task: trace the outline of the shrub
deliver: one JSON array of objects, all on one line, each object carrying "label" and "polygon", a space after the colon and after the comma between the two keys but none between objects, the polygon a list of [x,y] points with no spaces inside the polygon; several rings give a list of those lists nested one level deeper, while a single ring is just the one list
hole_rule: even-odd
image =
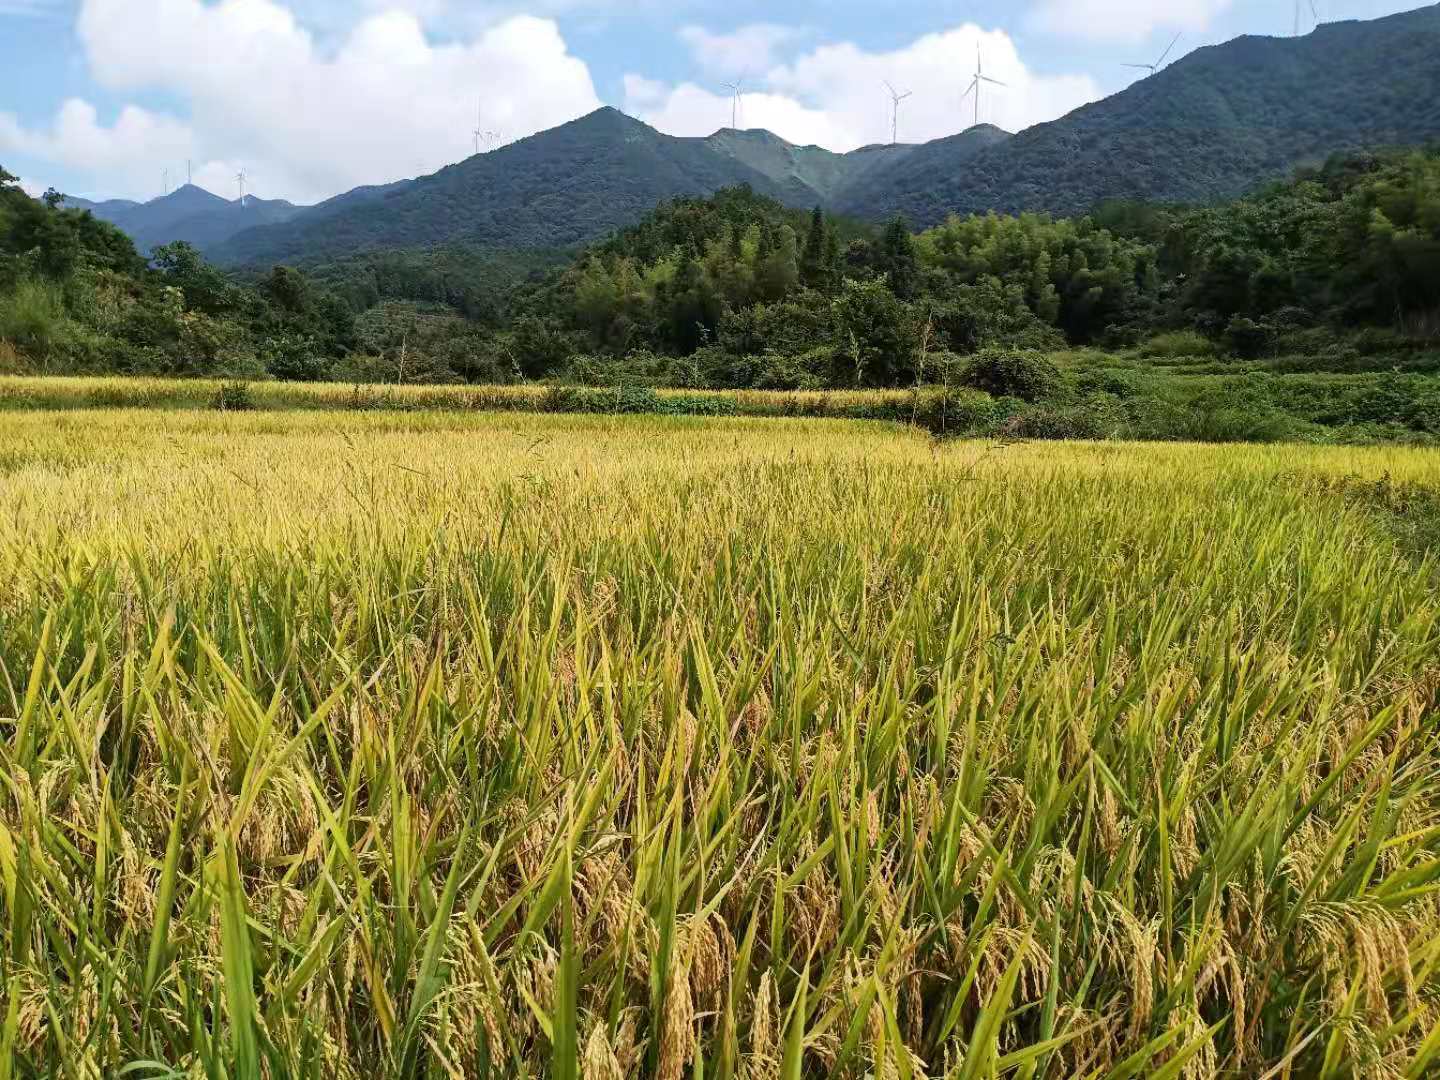
[{"label": "shrub", "polygon": [[323,380],[330,375],[332,361],[319,353],[311,339],[294,336],[285,336],[272,339],[262,353],[266,371],[279,380],[302,382]]},{"label": "shrub", "polygon": [[1018,438],[1061,440],[1088,440],[1118,437],[1128,429],[1128,421],[1122,402],[1108,395],[1097,395],[1076,403],[1064,405],[1043,405],[1025,409],[1012,417],[1001,427],[1004,434]]},{"label": "shrub", "polygon": [[685,415],[718,417],[737,415],[738,405],[734,398],[717,395],[699,394],[668,395],[657,399],[657,412],[666,415]]},{"label": "shrub", "polygon": [[221,411],[248,411],[256,409],[256,403],[248,383],[237,381],[230,381],[222,384],[216,391],[211,404],[212,408]]},{"label": "shrub", "polygon": [[0,339],[0,375],[14,375],[28,373],[29,367],[17,349],[7,341]]},{"label": "shrub", "polygon": [[1106,369],[1094,369],[1081,372],[1074,376],[1074,384],[1077,391],[1083,395],[1108,394],[1120,399],[1128,400],[1140,394],[1140,385],[1136,378],[1128,373]]},{"label": "shrub", "polygon": [[973,436],[991,433],[1009,412],[1005,403],[999,402],[987,395],[970,390],[946,389],[921,393],[910,415],[906,417],[937,435],[946,436]]},{"label": "shrub", "polygon": [[1237,406],[1196,411],[1189,414],[1187,436],[1195,441],[1214,442],[1272,442],[1281,441],[1291,436],[1296,428],[1296,419],[1272,408]]},{"label": "shrub", "polygon": [[1029,402],[1035,402],[1052,395],[1061,385],[1061,373],[1055,364],[1039,353],[995,350],[983,350],[971,360],[964,374],[964,382],[971,387],[984,391],[994,397],[1014,397]]},{"label": "shrub", "polygon": [[7,340],[22,352],[43,359],[56,349],[65,337],[67,318],[60,289],[52,284],[30,280],[20,281],[14,293],[6,297],[0,297],[0,339]]},{"label": "shrub", "polygon": [[1151,337],[1138,348],[1140,355],[1149,358],[1162,358],[1171,359],[1191,357],[1213,357],[1217,351],[1214,343],[1196,330],[1182,330],[1158,334]]},{"label": "shrub", "polygon": [[1237,316],[1230,320],[1225,331],[1225,343],[1230,353],[1238,358],[1250,360],[1257,359],[1271,352],[1273,343],[1273,336],[1270,328],[1247,317]]}]

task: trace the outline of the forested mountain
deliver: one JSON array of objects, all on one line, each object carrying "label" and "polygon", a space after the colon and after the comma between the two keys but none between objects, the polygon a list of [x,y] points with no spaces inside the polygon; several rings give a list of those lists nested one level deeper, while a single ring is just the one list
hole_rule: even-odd
[{"label": "forested mountain", "polygon": [[143,205],[137,201],[125,199],[112,199],[96,202],[73,196],[66,195],[64,200],[65,206],[70,209],[87,210],[101,219],[113,223],[115,218]]},{"label": "forested mountain", "polygon": [[796,146],[766,130],[746,130],[724,129],[705,140],[710,147],[758,171],[776,183],[792,189],[798,184],[803,189],[797,201],[808,205],[831,203],[852,185],[914,152],[918,148],[908,144],[867,146],[847,154],[837,154],[816,146]]},{"label": "forested mountain", "polygon": [[305,209],[283,200],[267,200],[247,196],[243,204],[238,200],[227,200],[193,184],[187,183],[166,195],[144,203],[122,200],[110,200],[98,203],[67,197],[64,204],[73,209],[88,210],[97,217],[115,225],[131,237],[139,251],[146,253],[166,244],[184,240],[202,251],[208,251],[240,232],[257,226],[282,223],[293,218]]},{"label": "forested mountain", "polygon": [[1301,165],[1354,149],[1421,144],[1440,137],[1440,5],[1373,21],[1327,24],[1303,38],[1244,37],[1198,51],[1116,95],[976,153],[941,142],[926,146],[842,194],[833,205],[838,211],[878,221],[902,212],[918,224],[936,224],[949,213],[1046,211],[1063,214],[1083,213],[1103,199],[1123,198],[1182,203],[1207,203],[1240,195]]},{"label": "forested mountain", "polygon": [[766,131],[723,130],[707,138],[672,138],[610,108],[417,179],[356,189],[307,210],[252,200],[245,210],[189,186],[145,206],[115,202],[92,208],[130,233],[142,251],[172,240],[189,240],[221,266],[263,268],[279,263],[316,267],[394,252],[530,252],[578,248],[639,220],[662,201],[742,185],[794,209],[815,207],[877,223],[901,213],[920,226],[939,224],[949,213],[1043,211],[1074,216],[1110,198],[1207,205],[1252,191],[1302,165],[1353,149],[1418,145],[1440,137],[1440,5],[1380,20],[1326,25],[1304,38],[1247,37],[1198,51],[1107,100],[1013,136],[987,125],[919,146],[872,146],[841,155],[816,147],[797,147]]},{"label": "forested mountain", "polygon": [[214,259],[228,265],[316,261],[364,252],[461,244],[502,249],[577,247],[638,219],[660,202],[681,194],[704,194],[743,182],[764,193],[794,201],[814,200],[814,194],[797,178],[776,180],[702,140],[668,137],[614,109],[607,109],[368,197],[302,217],[291,225],[250,230],[215,250]]},{"label": "forested mountain", "polygon": [[708,198],[676,198],[578,255],[478,252],[467,247],[370,254],[331,263],[310,275],[279,265],[237,284],[183,243],[163,247],[147,263],[123,233],[93,215],[29,197],[0,169],[0,370],[155,373],[380,381],[562,379],[614,386],[639,380],[674,386],[800,388],[909,385],[969,369],[993,349],[1030,357],[1067,346],[1156,349],[1151,355],[1256,361],[1281,357],[1305,370],[1371,370],[1412,361],[1440,342],[1440,149],[1342,157],[1255,195],[1223,205],[1186,209],[1142,203],[1108,203],[1075,220],[1040,214],[955,216],[915,235],[898,218],[881,227],[786,206],[747,187],[727,188]]},{"label": "forested mountain", "polygon": [[[904,145],[867,147],[842,155],[815,146],[797,147],[767,131],[723,130],[707,138],[679,138],[666,135],[610,107],[420,179],[349,192],[309,210],[287,227],[259,228],[238,236],[210,253],[220,263],[234,266],[285,262],[315,264],[368,252],[462,246],[495,250],[575,248],[640,219],[661,201],[683,195],[703,195],[741,184],[796,208],[830,203],[851,185],[896,162],[916,148]],[[991,129],[958,137],[967,144],[987,144],[1004,133]]]}]

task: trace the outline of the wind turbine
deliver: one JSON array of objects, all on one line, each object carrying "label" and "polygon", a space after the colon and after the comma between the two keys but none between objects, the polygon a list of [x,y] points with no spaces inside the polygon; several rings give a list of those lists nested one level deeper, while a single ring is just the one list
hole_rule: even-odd
[{"label": "wind turbine", "polygon": [[893,85],[886,81],[885,85],[892,99],[892,145],[896,145],[898,141],[898,116],[900,104],[905,100],[913,95],[913,91],[897,92]]},{"label": "wind turbine", "polygon": [[735,82],[722,84],[726,88],[731,91],[732,109],[732,119],[731,128],[738,130],[738,116],[743,94],[744,76]]},{"label": "wind turbine", "polygon": [[1151,64],[1139,63],[1129,63],[1121,66],[1139,69],[1148,70],[1152,77],[1163,66],[1183,35],[1178,32],[1165,51],[1155,63]]},{"label": "wind turbine", "polygon": [[168,196],[170,192],[169,179],[169,168],[164,168],[162,175],[162,186],[164,195]]},{"label": "wind turbine", "polygon": [[239,189],[239,201],[242,208],[246,207],[247,203],[247,198],[245,189],[246,179],[246,173],[243,168],[237,173],[236,178]]},{"label": "wind turbine", "polygon": [[975,74],[968,88],[960,99],[962,104],[970,95],[974,94],[974,126],[978,126],[980,122],[980,110],[982,86],[986,83],[1003,88],[1008,85],[983,74],[983,60],[978,42],[977,44],[977,66]]},{"label": "wind turbine", "polygon": [[1303,9],[1307,1],[1315,28],[1320,24],[1320,15],[1315,0],[1295,0],[1294,9],[1294,36],[1301,36]]}]

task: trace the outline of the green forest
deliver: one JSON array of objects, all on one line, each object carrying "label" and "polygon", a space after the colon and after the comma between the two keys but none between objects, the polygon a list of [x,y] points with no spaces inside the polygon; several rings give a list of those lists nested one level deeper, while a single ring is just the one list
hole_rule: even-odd
[{"label": "green forest", "polygon": [[[900,218],[877,228],[821,212],[799,213],[743,187],[663,204],[641,222],[572,257],[552,252],[498,254],[451,248],[360,257],[323,265],[227,276],[182,243],[157,249],[147,264],[124,234],[51,194],[36,201],[0,170],[0,370],[17,373],[202,375],[230,379],[415,383],[547,381],[582,385],[797,390],[955,386],[1031,404],[1095,392],[1124,400],[1156,373],[1235,378],[1282,374],[1369,373],[1408,377],[1440,369],[1440,150],[1341,157],[1237,202],[1194,208],[1112,201],[1074,220],[1039,215],[958,217],[916,234]],[[1406,422],[1387,413],[1350,417],[1357,422]]]}]

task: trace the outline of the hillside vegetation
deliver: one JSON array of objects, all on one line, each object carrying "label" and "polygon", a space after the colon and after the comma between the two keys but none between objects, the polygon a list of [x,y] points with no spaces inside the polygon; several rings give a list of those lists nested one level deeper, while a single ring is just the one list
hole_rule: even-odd
[{"label": "hillside vegetation", "polygon": [[193,247],[179,242],[156,250],[150,265],[122,231],[85,210],[64,208],[64,197],[53,194],[42,202],[29,198],[11,175],[0,168],[0,370],[202,375],[221,373],[239,376],[313,378],[324,374],[354,347],[355,312],[341,300],[288,267],[276,267],[252,287],[237,284],[206,263]]},{"label": "hillside vegetation", "polygon": [[[799,390],[940,387],[939,425],[948,431],[1082,437],[1193,438],[1431,438],[1440,433],[1440,411],[1430,379],[1440,368],[1440,153],[1410,153],[1344,158],[1226,207],[1188,210],[1116,201],[1083,218],[959,216],[917,235],[898,220],[880,231],[815,210],[807,215],[745,188],[674,201],[553,271],[528,256],[507,265],[463,249],[373,255],[317,266],[313,278],[282,266],[235,284],[212,269],[188,246],[174,244],[147,268],[121,234],[80,212],[50,208],[6,187],[0,249],[9,252],[0,284],[0,338],[13,371],[211,375],[215,377],[494,384],[540,381],[611,387]],[[583,395],[553,402],[558,410],[621,407]],[[623,411],[654,411],[641,395],[623,399]]]},{"label": "hillside vegetation", "polygon": [[708,194],[727,186],[745,183],[760,192],[806,204],[815,200],[814,192],[788,168],[772,176],[705,140],[668,137],[608,107],[589,116],[393,188],[377,196],[302,217],[290,225],[248,231],[213,251],[214,259],[225,265],[322,260],[359,252],[463,244],[493,249],[560,248],[581,246],[642,217],[662,201],[679,195]]},{"label": "hillside vegetation", "polygon": [[836,198],[836,211],[877,221],[901,212],[920,224],[939,224],[949,213],[1042,211],[1065,215],[1084,213],[1101,200],[1119,198],[1204,204],[1231,199],[1290,173],[1297,166],[1351,150],[1423,144],[1440,138],[1440,5],[1373,21],[1326,24],[1304,38],[1245,37],[1199,50],[1120,93],[973,154],[957,155],[943,143],[926,146]]}]

